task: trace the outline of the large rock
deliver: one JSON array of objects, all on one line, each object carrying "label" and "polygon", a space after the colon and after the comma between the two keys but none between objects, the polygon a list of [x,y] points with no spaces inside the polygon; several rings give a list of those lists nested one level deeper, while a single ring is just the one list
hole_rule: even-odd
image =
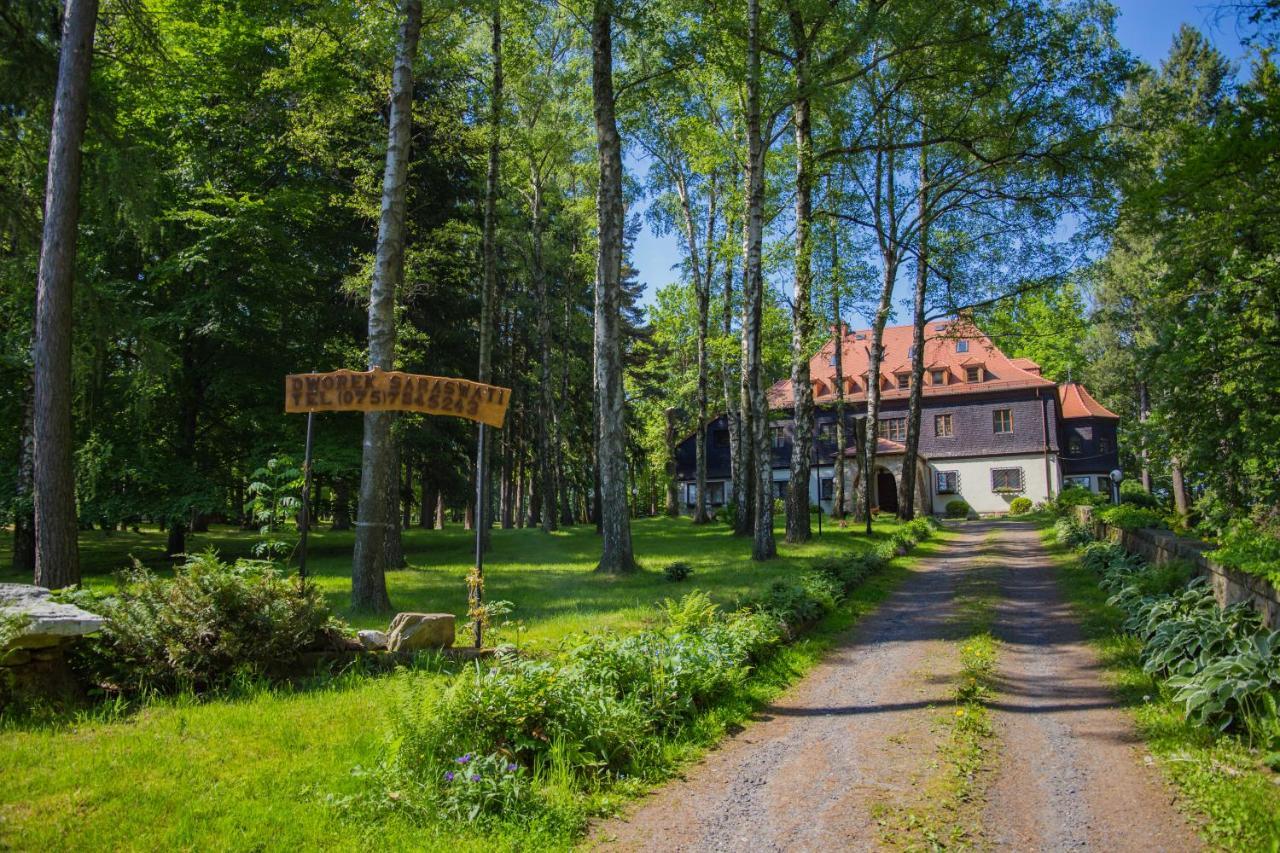
[{"label": "large rock", "polygon": [[366,629],[357,632],[357,638],[362,648],[366,650],[381,650],[386,648],[388,639],[387,634],[381,631]]},{"label": "large rock", "polygon": [[0,584],[0,616],[7,617],[18,616],[24,623],[16,640],[9,644],[9,648],[43,648],[55,646],[80,636],[96,632],[102,627],[103,618],[73,605],[55,602],[50,597],[50,590],[38,586],[22,584]]},{"label": "large rock", "polygon": [[453,643],[455,635],[455,618],[453,614],[399,613],[393,619],[387,633],[386,648],[392,652],[450,648]]}]

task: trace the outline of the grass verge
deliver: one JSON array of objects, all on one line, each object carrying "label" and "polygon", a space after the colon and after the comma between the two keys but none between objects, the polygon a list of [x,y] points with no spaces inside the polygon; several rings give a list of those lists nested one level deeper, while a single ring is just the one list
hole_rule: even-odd
[{"label": "grass verge", "polygon": [[1098,586],[1095,575],[1082,566],[1076,555],[1054,540],[1051,526],[1041,529],[1045,546],[1058,566],[1060,583],[1080,618],[1086,634],[1100,656],[1119,700],[1131,713],[1141,737],[1167,777],[1177,786],[1183,807],[1200,818],[1200,833],[1209,844],[1220,849],[1247,851],[1280,851],[1280,778],[1263,764],[1263,756],[1236,737],[1218,734],[1185,719],[1161,681],[1142,671],[1139,640],[1122,631],[1122,612],[1106,603],[1108,594]]}]

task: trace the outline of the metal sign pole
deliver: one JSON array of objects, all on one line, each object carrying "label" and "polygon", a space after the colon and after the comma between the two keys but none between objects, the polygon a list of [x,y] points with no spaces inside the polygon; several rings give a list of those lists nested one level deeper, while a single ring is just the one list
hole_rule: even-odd
[{"label": "metal sign pole", "polygon": [[311,496],[313,433],[314,411],[308,411],[303,468],[304,479],[302,489],[302,500],[301,523],[299,550],[299,574],[300,584],[305,587],[308,538],[311,516],[310,508]]},{"label": "metal sign pole", "polygon": [[470,608],[473,625],[474,645],[476,649],[482,648],[483,634],[483,621],[481,617],[481,610],[483,599],[483,574],[485,515],[485,483],[486,479],[485,462],[486,423],[479,423],[476,472],[476,504],[473,516],[475,527],[475,558],[474,577],[470,585]]}]

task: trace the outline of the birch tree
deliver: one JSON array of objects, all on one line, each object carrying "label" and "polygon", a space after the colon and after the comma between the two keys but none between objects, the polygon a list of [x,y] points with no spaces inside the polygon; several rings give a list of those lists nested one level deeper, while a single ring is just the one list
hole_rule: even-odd
[{"label": "birch tree", "polygon": [[[403,0],[393,71],[388,137],[378,235],[368,313],[369,369],[394,370],[396,345],[395,304],[404,269],[406,196],[412,119],[413,63],[416,56],[422,17],[421,0]],[[391,607],[385,584],[386,538],[395,525],[394,504],[386,496],[398,488],[398,471],[394,466],[391,429],[393,416],[386,412],[365,412],[364,421],[363,458],[352,579],[352,607],[358,610],[386,611]]]}]

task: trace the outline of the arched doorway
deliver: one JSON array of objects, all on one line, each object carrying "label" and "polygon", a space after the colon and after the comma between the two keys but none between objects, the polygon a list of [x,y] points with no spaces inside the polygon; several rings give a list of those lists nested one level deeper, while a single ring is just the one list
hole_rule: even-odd
[{"label": "arched doorway", "polygon": [[899,508],[896,481],[892,473],[886,469],[881,468],[877,470],[876,483],[876,493],[878,506],[881,511],[887,513],[896,513]]}]

